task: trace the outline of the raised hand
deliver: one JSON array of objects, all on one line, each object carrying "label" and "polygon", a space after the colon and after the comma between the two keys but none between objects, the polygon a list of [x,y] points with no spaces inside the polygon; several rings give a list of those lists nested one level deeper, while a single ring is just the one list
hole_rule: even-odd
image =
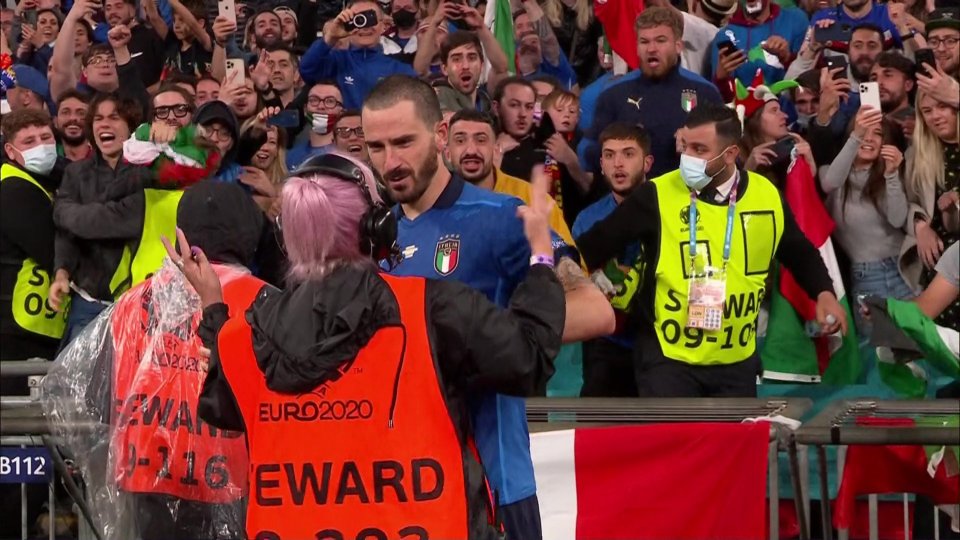
[{"label": "raised hand", "polygon": [[212,25],[212,29],[215,42],[222,47],[225,47],[230,37],[237,30],[236,22],[229,19],[223,16],[217,16]]},{"label": "raised hand", "polygon": [[518,216],[524,221],[524,231],[530,245],[532,254],[551,254],[553,250],[549,226],[549,216],[555,203],[553,199],[549,194],[550,178],[545,172],[542,166],[538,166],[534,170],[531,177],[531,195],[529,204],[518,208]]},{"label": "raised hand", "polygon": [[256,64],[250,71],[250,77],[254,84],[255,89],[259,92],[263,92],[266,91],[270,84],[269,79],[272,71],[267,62],[267,54],[265,50],[261,50]]},{"label": "raised hand", "polygon": [[763,49],[772,54],[776,55],[782,65],[786,66],[789,62],[791,58],[791,54],[788,42],[782,37],[774,35],[766,39],[764,44]]},{"label": "raised hand", "polygon": [[857,113],[855,119],[855,124],[853,132],[856,137],[862,140],[865,136],[870,128],[880,125],[883,117],[882,111],[873,108],[869,106],[863,106]]},{"label": "raised hand", "polygon": [[752,171],[756,171],[758,167],[771,165],[776,155],[776,151],[772,148],[776,141],[761,144],[754,147],[750,153],[745,164],[745,169]]},{"label": "raised hand", "polygon": [[883,145],[880,151],[880,155],[884,162],[885,167],[884,172],[888,175],[898,171],[904,159],[901,151],[895,145]]},{"label": "raised hand", "polygon": [[165,236],[161,236],[161,240],[165,247],[169,257],[180,269],[188,281],[200,297],[203,308],[223,301],[220,281],[212,266],[201,249],[197,247],[191,248],[182,230],[177,228],[177,240],[179,251],[172,246],[170,242]]},{"label": "raised hand", "polygon": [[722,48],[719,52],[719,64],[716,73],[716,78],[719,80],[730,78],[736,69],[747,62],[747,57],[744,51],[737,49],[730,53]]},{"label": "raised hand", "polygon": [[123,24],[119,24],[111,28],[108,34],[108,42],[114,50],[127,47],[132,37],[132,34],[130,28]]}]

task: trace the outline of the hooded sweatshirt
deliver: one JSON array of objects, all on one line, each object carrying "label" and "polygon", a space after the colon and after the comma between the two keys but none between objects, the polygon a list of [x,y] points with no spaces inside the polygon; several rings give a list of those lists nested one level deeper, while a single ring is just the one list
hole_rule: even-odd
[{"label": "hooded sweatshirt", "polygon": [[238,182],[238,178],[243,171],[237,160],[239,145],[239,124],[236,117],[227,104],[219,100],[215,100],[200,106],[193,116],[193,123],[205,127],[214,122],[218,121],[226,126],[230,131],[233,142],[231,149],[221,158],[220,165],[214,177],[217,181],[234,183]]},{"label": "hooded sweatshirt", "polygon": [[766,83],[770,84],[782,80],[786,72],[787,65],[777,66],[778,60],[774,61],[775,65],[770,65],[766,58],[769,54],[764,53],[761,44],[772,36],[779,36],[787,41],[792,56],[796,56],[801,47],[809,25],[807,16],[802,10],[795,8],[783,8],[771,2],[769,8],[771,13],[765,22],[759,23],[745,15],[742,2],[727,25],[721,28],[712,42],[710,54],[711,70],[715,78],[719,60],[718,43],[729,41],[747,55],[748,60],[733,73],[746,86],[750,85],[758,69],[762,70]]}]

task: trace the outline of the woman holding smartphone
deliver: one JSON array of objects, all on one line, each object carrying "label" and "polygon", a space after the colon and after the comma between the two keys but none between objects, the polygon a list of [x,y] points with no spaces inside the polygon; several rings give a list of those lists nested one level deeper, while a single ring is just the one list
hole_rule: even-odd
[{"label": "woman holding smartphone", "polygon": [[[820,184],[827,197],[827,207],[836,224],[834,237],[851,260],[851,282],[854,295],[874,295],[901,299],[913,297],[913,291],[900,274],[897,263],[899,253],[905,234],[903,230],[907,218],[908,204],[904,189],[902,172],[904,139],[896,124],[883,118],[882,111],[870,107],[862,107],[850,125],[846,142],[831,165],[820,167]],[[869,331],[863,327],[864,321],[858,318],[859,332],[864,335]]]}]

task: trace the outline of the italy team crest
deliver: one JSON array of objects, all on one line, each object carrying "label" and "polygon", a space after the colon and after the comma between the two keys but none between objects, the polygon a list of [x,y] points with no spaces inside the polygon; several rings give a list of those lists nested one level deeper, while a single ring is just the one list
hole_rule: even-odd
[{"label": "italy team crest", "polygon": [[695,90],[684,90],[681,94],[681,106],[684,111],[688,113],[697,106],[697,94]]},{"label": "italy team crest", "polygon": [[435,259],[435,269],[440,275],[445,276],[449,275],[456,270],[459,260],[460,240],[458,235],[453,236],[445,236],[441,237],[437,244]]}]

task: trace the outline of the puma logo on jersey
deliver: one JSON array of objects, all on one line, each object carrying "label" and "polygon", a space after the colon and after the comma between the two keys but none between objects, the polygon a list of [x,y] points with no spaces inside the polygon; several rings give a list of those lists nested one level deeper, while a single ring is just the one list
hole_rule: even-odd
[{"label": "puma logo on jersey", "polygon": [[635,99],[633,98],[628,98],[626,99],[627,103],[635,106],[638,111],[639,111],[639,107],[642,101],[643,97],[639,97]]}]

